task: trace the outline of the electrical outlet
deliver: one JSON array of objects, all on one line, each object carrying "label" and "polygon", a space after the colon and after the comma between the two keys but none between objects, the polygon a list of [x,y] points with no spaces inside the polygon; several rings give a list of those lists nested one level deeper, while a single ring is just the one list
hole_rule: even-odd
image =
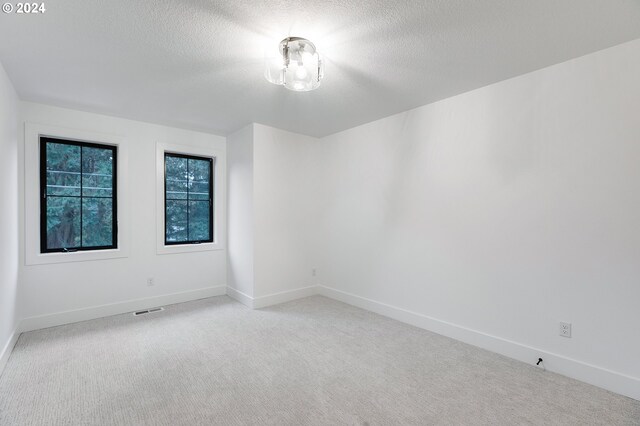
[{"label": "electrical outlet", "polygon": [[150,277],[151,278],[147,278],[147,286],[154,286],[155,284],[154,278]]},{"label": "electrical outlet", "polygon": [[571,327],[572,327],[571,323],[560,322],[559,325],[559,335],[564,337],[571,338]]},{"label": "electrical outlet", "polygon": [[311,271],[311,275],[315,277],[316,275],[316,270],[314,267]]}]

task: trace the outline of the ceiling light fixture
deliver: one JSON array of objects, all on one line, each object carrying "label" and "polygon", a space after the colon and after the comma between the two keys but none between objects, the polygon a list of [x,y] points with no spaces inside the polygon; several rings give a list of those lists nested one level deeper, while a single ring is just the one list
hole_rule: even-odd
[{"label": "ceiling light fixture", "polygon": [[287,37],[279,43],[279,56],[275,58],[267,58],[265,70],[265,76],[268,81],[274,84],[281,85],[288,89],[295,91],[310,91],[318,88],[323,77],[323,62],[313,43],[306,39],[298,37]]}]

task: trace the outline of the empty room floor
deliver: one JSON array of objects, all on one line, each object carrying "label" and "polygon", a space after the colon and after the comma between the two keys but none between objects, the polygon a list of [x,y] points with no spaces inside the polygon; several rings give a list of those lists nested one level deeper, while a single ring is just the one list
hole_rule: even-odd
[{"label": "empty room floor", "polygon": [[171,425],[310,424],[389,425],[393,424],[492,425],[542,424],[547,425],[640,425],[640,402],[390,319],[318,295],[261,310],[251,310],[225,296],[169,306],[163,311],[136,317],[126,314],[21,334],[0,381],[0,425]]}]

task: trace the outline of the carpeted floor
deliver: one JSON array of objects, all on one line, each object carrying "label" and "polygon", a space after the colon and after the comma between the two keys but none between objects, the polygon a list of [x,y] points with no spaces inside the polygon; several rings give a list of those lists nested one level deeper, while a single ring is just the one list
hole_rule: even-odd
[{"label": "carpeted floor", "polygon": [[169,306],[165,311],[138,317],[127,314],[22,334],[0,380],[0,425],[315,425],[319,424],[378,425],[416,424],[425,425],[640,425],[640,402],[530,366],[327,298],[316,296],[261,310],[253,311],[225,296]]}]

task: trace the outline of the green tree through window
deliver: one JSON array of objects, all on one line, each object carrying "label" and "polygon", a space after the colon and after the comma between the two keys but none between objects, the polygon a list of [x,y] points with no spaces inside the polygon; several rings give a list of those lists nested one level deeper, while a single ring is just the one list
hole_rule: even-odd
[{"label": "green tree through window", "polygon": [[117,148],[113,146],[41,137],[40,142],[41,146],[40,167],[41,193],[41,252],[47,252],[108,249],[117,247],[116,211],[117,207],[116,188]]},{"label": "green tree through window", "polygon": [[165,153],[165,245],[186,244],[192,244],[206,242],[213,242],[213,159],[173,153]]}]

